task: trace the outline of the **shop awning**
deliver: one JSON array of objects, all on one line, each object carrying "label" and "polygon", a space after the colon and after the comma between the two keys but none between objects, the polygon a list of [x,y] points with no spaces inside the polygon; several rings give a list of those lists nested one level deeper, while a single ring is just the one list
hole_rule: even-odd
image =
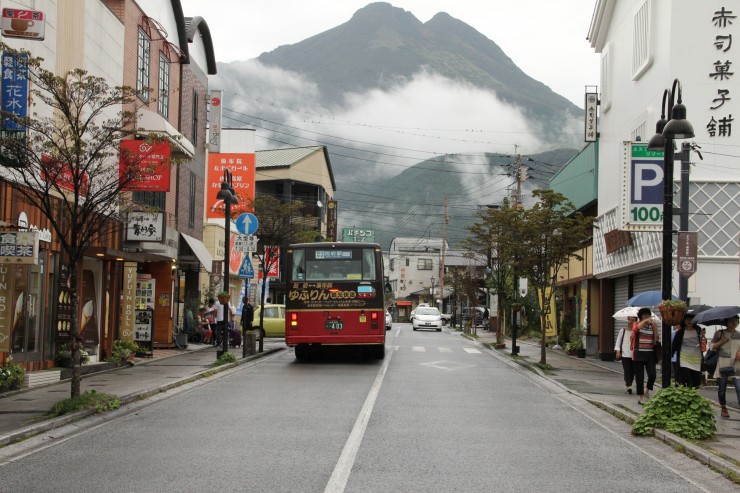
[{"label": "shop awning", "polygon": [[189,158],[193,158],[195,151],[194,146],[173,126],[169,122],[156,112],[144,108],[140,108],[137,113],[137,127],[142,131],[138,133],[156,133],[164,136],[169,140],[172,145],[172,153],[183,155]]},{"label": "shop awning", "polygon": [[204,244],[199,240],[183,233],[180,233],[182,237],[187,243],[205,270],[210,273],[212,269],[212,263],[213,259],[212,256]]}]

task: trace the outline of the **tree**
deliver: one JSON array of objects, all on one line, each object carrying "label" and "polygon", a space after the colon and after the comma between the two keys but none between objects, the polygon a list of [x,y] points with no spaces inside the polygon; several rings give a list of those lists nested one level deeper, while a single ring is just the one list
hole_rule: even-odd
[{"label": "tree", "polygon": [[474,215],[480,220],[468,228],[469,234],[463,242],[466,248],[486,257],[488,270],[490,268],[490,277],[486,280],[487,286],[493,290],[497,298],[498,313],[497,342],[503,343],[502,325],[504,318],[505,308],[509,306],[513,299],[515,247],[517,243],[512,241],[511,231],[516,229],[516,223],[521,213],[519,209],[506,206],[500,209],[485,209],[477,211]]},{"label": "tree", "polygon": [[[254,212],[259,221],[259,225],[255,234],[259,239],[256,255],[258,258],[263,280],[267,280],[267,273],[274,268],[279,266],[279,257],[276,248],[281,248],[281,252],[291,243],[313,240],[317,233],[311,229],[306,229],[308,224],[316,219],[300,214],[304,207],[302,202],[281,203],[281,201],[273,196],[265,195],[256,198],[252,203]],[[263,327],[265,298],[267,282],[263,282],[260,298],[260,317],[259,326]],[[263,352],[263,337],[259,338],[259,351]]]},{"label": "tree", "polygon": [[541,363],[546,364],[546,323],[547,311],[545,307],[549,307],[557,285],[557,273],[571,257],[581,259],[579,252],[591,238],[593,218],[584,216],[575,210],[575,206],[560,193],[550,190],[534,190],[533,195],[538,200],[531,209],[522,211],[522,220],[515,223],[515,228],[511,233],[519,252],[515,263],[517,272],[528,279],[529,287],[536,292],[539,305],[541,338]]},{"label": "tree", "polygon": [[31,94],[37,102],[48,107],[50,116],[40,116],[35,110],[29,118],[2,111],[2,117],[26,128],[20,139],[3,134],[0,139],[4,164],[13,163],[14,167],[3,168],[3,176],[15,190],[46,217],[69,263],[71,304],[70,339],[74,362],[70,396],[77,397],[80,393],[80,346],[78,272],[86,250],[107,236],[121,231],[121,224],[133,207],[126,190],[153,170],[143,164],[144,156],[138,157],[119,150],[121,140],[133,134],[135,127],[135,113],[122,109],[135,101],[136,91],[127,87],[112,87],[102,78],[89,75],[84,70],[74,69],[62,76],[41,68],[41,60],[0,43],[0,49],[13,54],[25,63],[14,70],[21,70],[33,87]]}]

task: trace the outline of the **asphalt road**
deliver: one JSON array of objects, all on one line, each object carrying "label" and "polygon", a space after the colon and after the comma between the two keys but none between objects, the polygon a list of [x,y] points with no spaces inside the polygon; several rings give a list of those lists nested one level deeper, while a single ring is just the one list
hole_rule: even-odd
[{"label": "asphalt road", "polygon": [[388,334],[386,360],[368,360],[353,352],[332,352],[309,362],[297,362],[291,350],[240,367],[211,383],[186,387],[177,396],[96,422],[93,427],[81,423],[79,433],[0,467],[0,489],[4,492],[85,492],[90,491],[133,492],[247,491],[262,492],[392,492],[559,491],[659,492],[732,491],[730,484],[708,469],[652,440],[631,438],[628,427],[521,368],[455,334],[411,330],[410,324],[396,324]]}]

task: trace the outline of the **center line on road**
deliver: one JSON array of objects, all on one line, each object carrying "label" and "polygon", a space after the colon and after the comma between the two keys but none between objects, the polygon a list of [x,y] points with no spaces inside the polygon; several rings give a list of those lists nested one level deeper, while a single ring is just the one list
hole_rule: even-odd
[{"label": "center line on road", "polygon": [[394,351],[388,351],[385,357],[384,362],[379,371],[376,377],[344,447],[337,463],[326,487],[323,493],[343,493],[344,491],[360,445],[364,436],[368,423]]},{"label": "center line on road", "polygon": [[426,348],[421,346],[412,346],[412,352],[426,352]]}]

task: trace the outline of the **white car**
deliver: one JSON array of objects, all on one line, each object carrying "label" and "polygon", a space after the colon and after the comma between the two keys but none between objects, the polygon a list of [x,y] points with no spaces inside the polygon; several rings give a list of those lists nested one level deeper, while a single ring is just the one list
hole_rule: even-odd
[{"label": "white car", "polygon": [[391,330],[392,326],[392,317],[389,311],[387,309],[385,312],[385,326],[386,330]]},{"label": "white car", "polygon": [[414,315],[412,319],[412,325],[414,332],[418,329],[435,329],[441,332],[443,323],[439,310],[435,307],[430,307],[417,307]]}]

